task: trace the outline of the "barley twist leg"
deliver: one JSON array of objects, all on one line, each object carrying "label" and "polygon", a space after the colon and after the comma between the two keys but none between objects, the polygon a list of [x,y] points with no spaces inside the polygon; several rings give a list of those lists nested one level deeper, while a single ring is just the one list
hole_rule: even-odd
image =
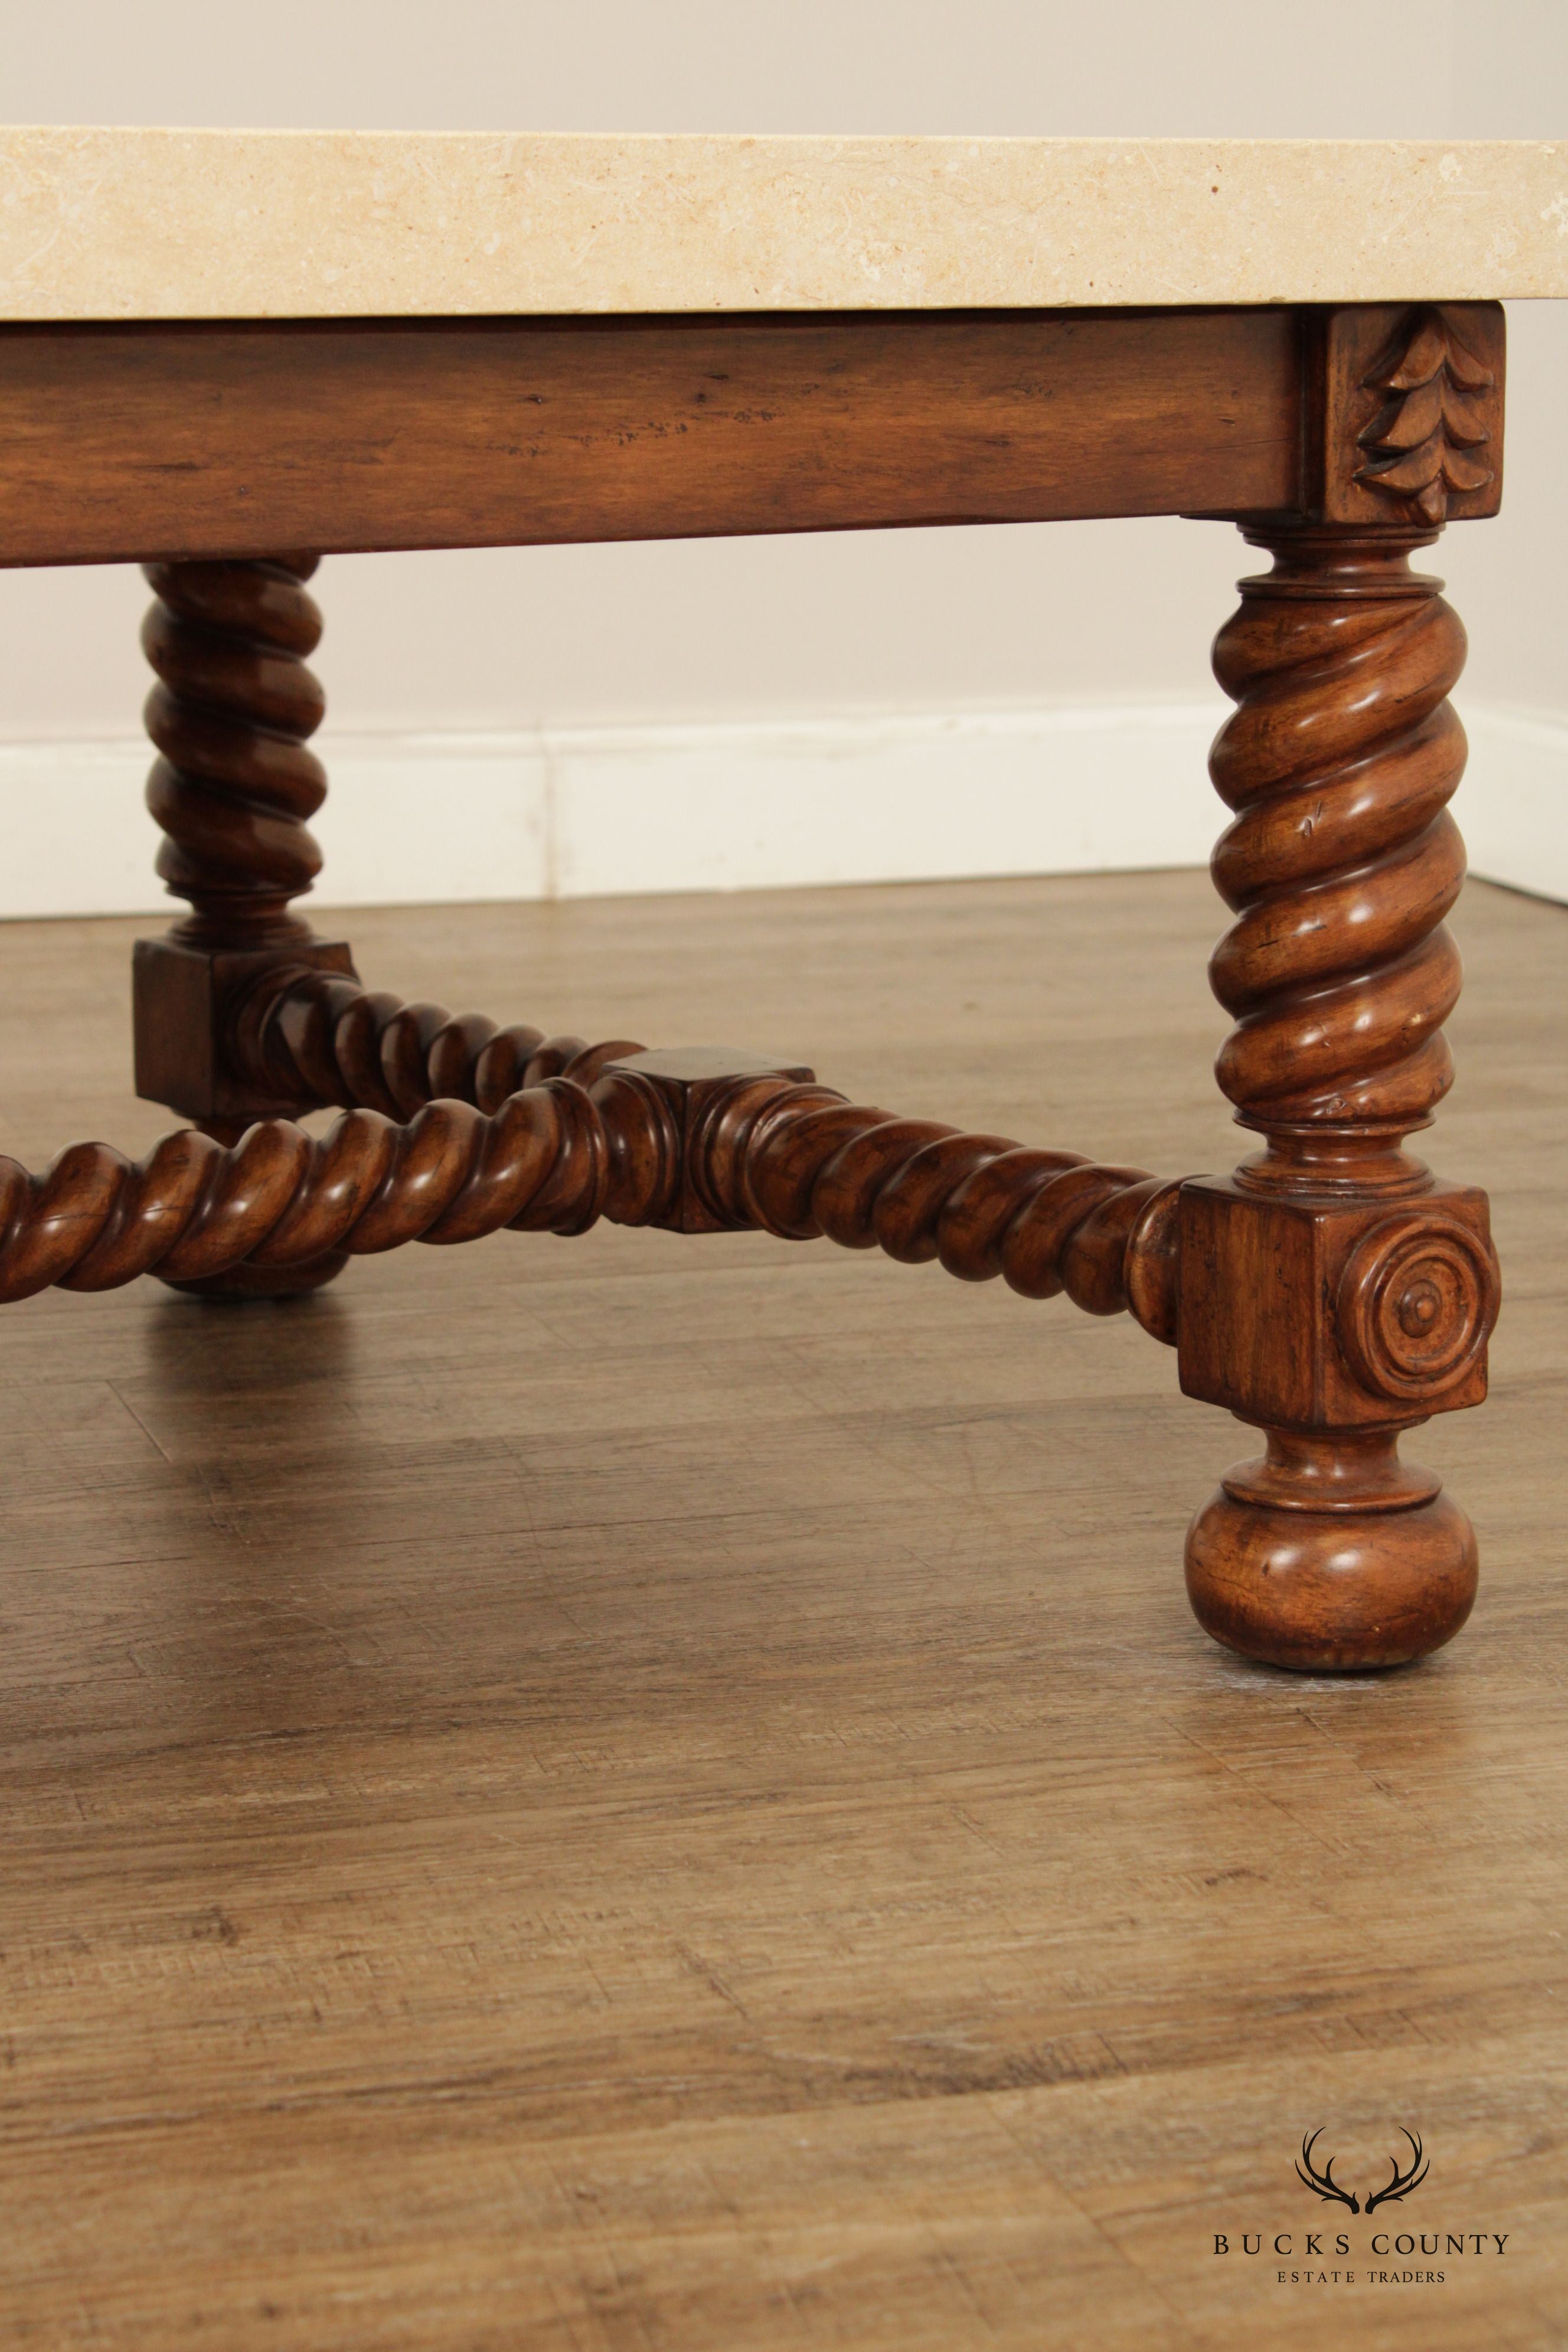
[{"label": "barley twist leg", "polygon": [[306,926],[289,913],[289,901],[310,889],[321,856],[306,824],[326,798],[326,772],[306,744],[324,716],[324,694],[306,661],[322,634],[321,614],[303,584],[317,568],[314,555],[285,555],[263,562],[152,563],[143,569],[156,596],[142,627],[142,648],[158,678],[145,704],[144,722],[159,754],[147,781],[148,805],[165,835],[156,868],[172,892],[189,900],[193,910],[178,934],[193,941],[222,946],[268,945],[309,936]]},{"label": "barley twist leg", "polygon": [[1242,607],[1215,642],[1215,674],[1238,706],[1213,748],[1212,777],[1237,816],[1214,854],[1215,880],[1235,917],[1210,966],[1215,994],[1236,1021],[1216,1063],[1220,1085],[1265,1148],[1228,1179],[1189,1184],[1183,1198],[1183,1384],[1265,1430],[1267,1454],[1231,1471],[1188,1534],[1188,1586],[1200,1622],[1230,1645],[1278,1664],[1326,1668],[1397,1664],[1447,1641],[1466,1618],[1476,1589],[1476,1546],[1468,1520],[1431,1477],[1397,1461],[1399,1430],[1484,1394],[1484,1351],[1499,1298],[1483,1195],[1438,1182],[1402,1148],[1452,1083],[1443,1024],[1459,993],[1459,959],[1444,922],[1464,877],[1464,849],[1447,806],[1464,769],[1465,737],[1447,698],[1463,666],[1465,635],[1434,580],[1411,574],[1408,556],[1436,535],[1431,529],[1334,530],[1301,526],[1248,532],[1276,558],[1271,574],[1242,583]]},{"label": "barley twist leg", "polygon": [[[229,1003],[238,984],[279,958],[347,970],[347,950],[319,940],[289,903],[310,888],[321,858],[307,823],[325,799],[326,773],[307,742],[323,717],[324,695],[307,662],[321,634],[321,614],[304,584],[317,567],[313,554],[283,554],[264,561],[159,562],[143,567],[155,598],[143,625],[142,647],[157,677],[145,706],[145,724],[158,752],[146,785],[148,806],[164,833],[156,867],[172,893],[189,901],[191,912],[162,940],[140,943],[135,962],[138,1090],[185,1111],[215,1140],[233,1145],[256,1116],[296,1107],[298,1097],[248,1088],[229,1066]],[[347,1258],[334,1251],[312,1266],[244,1267],[177,1286],[219,1298],[281,1296],[316,1288],[341,1271]]]}]

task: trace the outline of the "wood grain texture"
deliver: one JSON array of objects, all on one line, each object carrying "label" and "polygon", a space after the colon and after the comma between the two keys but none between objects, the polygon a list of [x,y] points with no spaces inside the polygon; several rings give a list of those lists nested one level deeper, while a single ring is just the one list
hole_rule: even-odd
[{"label": "wood grain texture", "polygon": [[[1567,1271],[1560,1210],[1568,916],[1473,887],[1454,918],[1468,966],[1443,1157],[1457,1180],[1487,1181],[1515,1280],[1487,1414],[1446,1416],[1421,1441],[1481,1528],[1489,1567],[1467,1639],[1405,1675],[1336,1683],[1271,1675],[1218,1652],[1192,1622],[1172,1565],[1181,1508],[1234,1446],[1234,1423],[1171,1393],[1168,1360],[1142,1336],[817,1244],[623,1232],[368,1262],[313,1301],[218,1315],[147,1285],[95,1300],[46,1294],[0,1326],[8,1468],[0,1505],[1,2336],[50,2352],[649,2352],[853,2347],[856,2352],[1552,2352],[1564,2338],[1563,1772],[1558,1684]],[[1201,875],[356,915],[362,956],[393,989],[611,1032],[780,1036],[851,1088],[995,1132],[1094,1132],[1108,1152],[1175,1168],[1228,1165],[1234,1132],[1198,1071],[1223,1027],[1202,975],[1218,913]],[[68,1131],[152,1140],[167,1115],[124,1090],[126,923],[5,928],[0,1147],[35,1160]],[[1380,2181],[1408,2123],[1432,2163],[1409,2225],[1510,2232],[1505,2259],[1456,2262],[1443,2288],[1291,2289],[1266,2262],[1213,2257],[1212,2234],[1318,2226],[1293,2160],[1320,2123],[1339,2178]]]},{"label": "wood grain texture", "polygon": [[759,533],[876,526],[1289,507],[1300,491],[1300,425],[1297,321],[1291,311],[910,314],[726,320],[406,321],[0,329],[0,562],[269,555],[279,549],[354,550]]}]

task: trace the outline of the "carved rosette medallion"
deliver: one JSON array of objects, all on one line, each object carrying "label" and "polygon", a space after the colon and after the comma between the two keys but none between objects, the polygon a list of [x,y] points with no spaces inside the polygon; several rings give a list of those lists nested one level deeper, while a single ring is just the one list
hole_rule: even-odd
[{"label": "carved rosette medallion", "polygon": [[1339,1321],[1345,1352],[1367,1391],[1404,1403],[1436,1398],[1465,1377],[1483,1351],[1497,1320],[1500,1294],[1496,1257],[1482,1238],[1458,1221],[1436,1221],[1417,1210],[1381,1221],[1365,1234],[1345,1266],[1339,1288]]}]

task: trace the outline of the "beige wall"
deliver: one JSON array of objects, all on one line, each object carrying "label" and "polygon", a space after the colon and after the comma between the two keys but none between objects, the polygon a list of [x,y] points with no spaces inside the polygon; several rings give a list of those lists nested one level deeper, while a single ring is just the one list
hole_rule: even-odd
[{"label": "beige wall", "polygon": [[[1568,6],[1559,0],[270,0],[264,9],[215,7],[210,0],[56,0],[9,15],[0,62],[0,113],[10,120],[287,125],[1306,135],[1563,136],[1568,131]],[[1206,685],[1206,647],[1244,550],[1222,527],[1153,521],[776,541],[337,559],[323,582],[331,629],[321,659],[335,722],[355,729],[513,727],[576,721],[946,708],[1192,693]],[[1451,533],[1442,562],[1472,632],[1471,697],[1564,710],[1558,554],[1568,511],[1561,386],[1568,378],[1568,305],[1516,306],[1511,320],[1510,455],[1516,488],[1497,524]],[[105,571],[0,576],[0,740],[124,733],[144,689],[133,632],[144,594],[133,575]]]}]

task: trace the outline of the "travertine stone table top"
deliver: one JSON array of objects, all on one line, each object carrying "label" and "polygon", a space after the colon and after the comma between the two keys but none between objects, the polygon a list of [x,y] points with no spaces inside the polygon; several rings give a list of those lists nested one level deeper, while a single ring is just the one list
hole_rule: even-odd
[{"label": "travertine stone table top", "polygon": [[1268,303],[1568,296],[1568,142],[1310,142],[289,132],[32,127],[0,131],[0,320],[28,320]]}]

